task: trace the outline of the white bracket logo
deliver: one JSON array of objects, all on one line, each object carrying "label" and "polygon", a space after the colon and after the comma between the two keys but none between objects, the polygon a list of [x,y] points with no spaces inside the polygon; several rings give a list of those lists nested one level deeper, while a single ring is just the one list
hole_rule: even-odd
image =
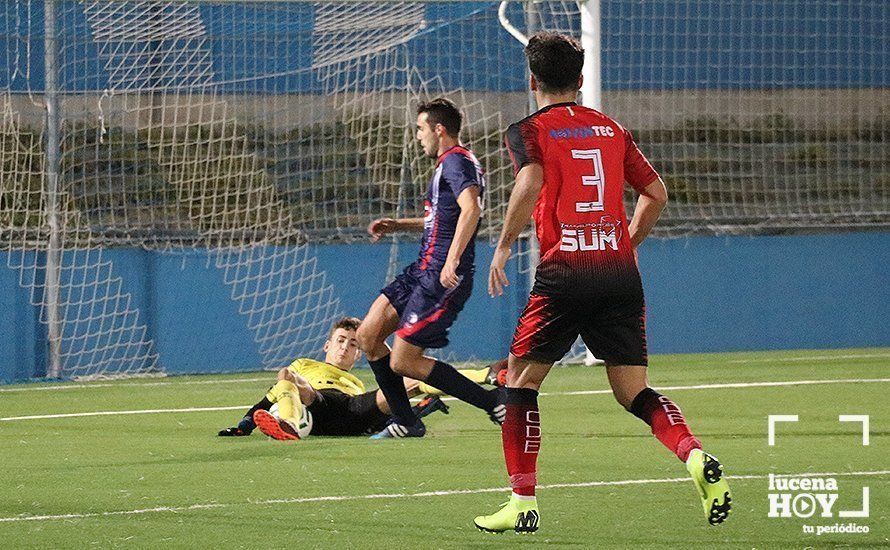
[{"label": "white bracket logo", "polygon": [[775,425],[779,422],[798,422],[799,418],[798,415],[768,415],[768,446],[775,446]]},{"label": "white bracket logo", "polygon": [[[770,504],[769,517],[790,517],[794,515],[801,518],[810,518],[816,511],[816,502],[821,506],[821,517],[833,517],[831,510],[837,498],[837,484],[835,478],[817,477],[806,478],[798,477],[776,476],[770,473],[770,490],[779,492],[769,494]],[[780,423],[798,423],[799,415],[768,415],[768,446],[776,446],[776,425]],[[862,505],[860,510],[839,510],[837,516],[843,518],[869,518],[870,490],[866,485],[862,490]],[[862,446],[869,446],[870,419],[868,415],[843,415],[838,415],[838,422],[845,423],[855,422],[862,424]],[[819,490],[824,492],[810,492]]]},{"label": "white bracket logo", "polygon": [[841,422],[860,422],[862,425],[862,446],[869,446],[869,415],[839,415],[838,420]]},{"label": "white bracket logo", "polygon": [[[858,422],[862,424],[862,446],[869,446],[870,442],[869,436],[870,428],[870,420],[869,415],[842,415],[838,416],[838,422]],[[799,415],[768,415],[768,446],[775,446],[775,435],[776,424],[782,422],[793,422],[795,423],[799,421]]]}]

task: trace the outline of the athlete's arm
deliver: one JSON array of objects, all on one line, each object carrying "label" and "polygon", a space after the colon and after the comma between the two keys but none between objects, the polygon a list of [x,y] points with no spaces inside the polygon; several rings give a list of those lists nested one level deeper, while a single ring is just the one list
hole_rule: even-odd
[{"label": "athlete's arm", "polygon": [[629,226],[629,233],[631,245],[635,248],[641,244],[649,234],[657,221],[668,200],[668,194],[663,180],[659,177],[642,190],[637,202],[632,220]]},{"label": "athlete's arm", "polygon": [[387,218],[381,218],[372,221],[367,230],[371,237],[372,242],[377,242],[384,234],[402,231],[422,231],[424,226],[424,218],[403,218],[399,219]]},{"label": "athlete's arm", "polygon": [[461,257],[476,229],[482,212],[480,201],[480,189],[478,185],[471,185],[462,191],[457,199],[460,210],[454,235],[440,277],[441,284],[446,288],[453,288],[460,282],[456,272],[459,266]]},{"label": "athlete's arm", "polygon": [[507,261],[511,254],[511,247],[529,222],[542,189],[543,183],[543,167],[535,162],[522,167],[516,177],[516,181],[510,197],[503,227],[490,267],[488,291],[491,296],[499,296],[503,294],[503,287],[509,285],[504,269]]}]

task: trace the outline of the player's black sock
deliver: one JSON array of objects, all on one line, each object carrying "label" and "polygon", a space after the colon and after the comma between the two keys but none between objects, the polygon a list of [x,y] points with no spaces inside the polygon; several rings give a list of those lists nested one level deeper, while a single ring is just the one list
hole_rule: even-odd
[{"label": "player's black sock", "polygon": [[386,399],[393,416],[401,424],[408,426],[413,426],[418,422],[418,418],[412,409],[404,384],[403,378],[391,370],[390,364],[390,354],[376,360],[368,360],[379,387]]},{"label": "player's black sock", "polygon": [[492,411],[497,404],[496,395],[461,374],[452,366],[437,360],[424,382],[452,396],[486,411]]},{"label": "player's black sock", "polygon": [[258,410],[269,410],[273,404],[265,395],[263,398],[250,409],[240,421],[237,427],[246,433],[250,433],[257,427],[253,420],[253,414]]}]

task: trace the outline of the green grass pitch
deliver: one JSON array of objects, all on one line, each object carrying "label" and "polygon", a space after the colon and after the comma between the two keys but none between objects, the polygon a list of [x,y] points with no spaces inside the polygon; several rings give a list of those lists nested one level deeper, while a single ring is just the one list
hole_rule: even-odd
[{"label": "green grass pitch", "polygon": [[[734,494],[734,510],[727,524],[708,527],[693,486],[686,480],[683,465],[651,436],[646,426],[618,406],[609,394],[602,367],[555,367],[540,399],[544,440],[539,462],[541,530],[530,536],[484,534],[472,527],[473,515],[494,511],[508,491],[481,492],[507,486],[498,431],[482,412],[454,402],[450,414],[429,417],[426,439],[372,442],[364,438],[314,438],[292,443],[270,441],[257,432],[249,438],[218,438],[216,431],[235,422],[242,410],[166,412],[170,409],[248,406],[260,398],[275,376],[267,373],[138,380],[73,385],[0,387],[0,455],[4,459],[0,487],[0,546],[7,548],[42,547],[295,548],[463,548],[517,546],[744,548],[889,546],[890,538],[890,348],[852,350],[653,356],[650,371],[652,385],[670,395],[681,407],[706,448],[724,462]],[[869,518],[768,518],[768,473],[861,473],[837,476],[839,497],[834,510],[859,510],[863,485],[871,488]],[[853,522],[870,527],[868,534],[804,534],[804,526]],[[43,419],[9,419],[18,416],[152,409],[162,413]],[[799,423],[779,425],[776,446],[767,446],[768,414],[798,414]],[[861,424],[837,422],[840,414],[870,415],[870,446],[862,446]],[[752,384],[833,379],[839,382],[765,386]],[[733,387],[688,388],[708,384],[737,384]]]}]

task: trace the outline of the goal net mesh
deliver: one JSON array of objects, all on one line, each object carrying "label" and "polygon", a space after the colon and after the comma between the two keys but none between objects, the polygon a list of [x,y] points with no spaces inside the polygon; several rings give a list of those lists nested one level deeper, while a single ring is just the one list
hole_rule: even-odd
[{"label": "goal net mesh", "polygon": [[[137,308],[111,252],[127,247],[180,256],[205,251],[208,266],[219,271],[262,359],[262,367],[275,368],[300,355],[316,355],[333,319],[344,312],[334,287],[315,257],[314,245],[359,240],[371,218],[416,215],[433,167],[413,141],[416,102],[445,94],[460,104],[466,114],[463,135],[487,171],[489,185],[480,236],[495,239],[512,187],[512,169],[501,139],[506,126],[530,113],[523,47],[500,26],[497,2],[57,1],[55,26],[48,29],[43,0],[9,0],[0,10],[5,62],[0,71],[0,251],[42,312],[56,311],[60,325],[60,356],[64,377],[87,377],[157,373],[164,370],[147,313]],[[890,117],[887,38],[888,4],[879,0],[829,1],[605,0],[601,2],[603,110],[627,126],[666,181],[672,198],[655,236],[725,233],[746,234],[890,226],[890,175],[887,140]],[[551,30],[581,36],[581,13],[575,1],[510,2],[505,15],[521,31]],[[47,189],[46,72],[55,74],[59,99],[59,191],[53,196]],[[46,280],[51,233],[59,236],[57,280]],[[57,61],[51,68],[44,62],[48,34],[55,37]],[[519,253],[525,272],[534,263]]]}]

